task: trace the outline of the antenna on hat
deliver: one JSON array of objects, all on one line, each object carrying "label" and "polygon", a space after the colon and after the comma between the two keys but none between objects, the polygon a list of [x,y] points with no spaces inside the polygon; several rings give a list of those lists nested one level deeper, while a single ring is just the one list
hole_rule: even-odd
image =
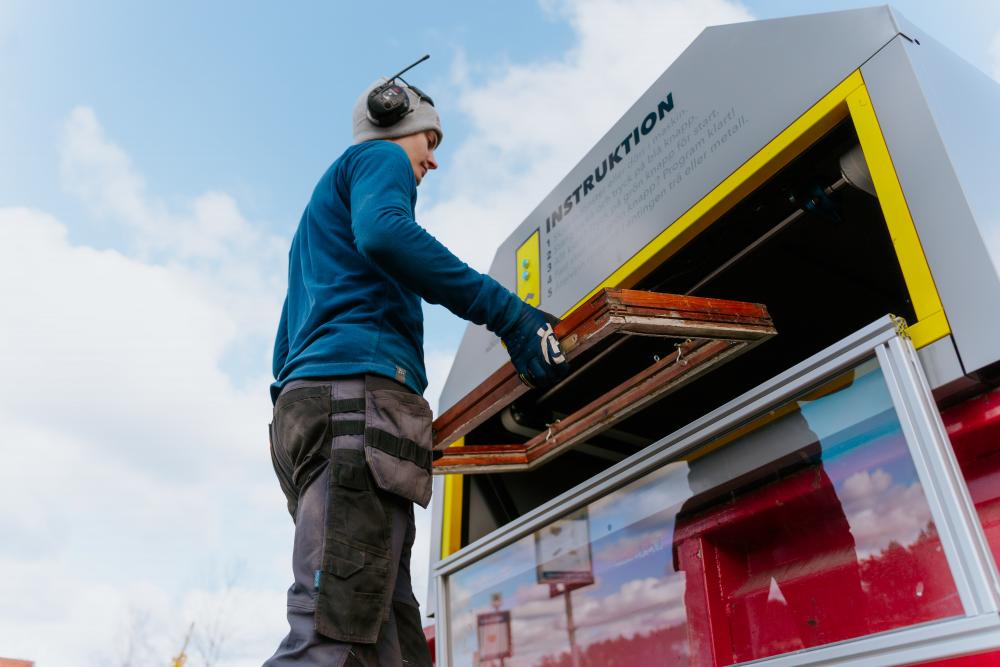
[{"label": "antenna on hat", "polygon": [[429,58],[429,54],[425,54],[424,56],[392,77],[389,81],[390,85],[397,77],[418,96],[420,100],[426,102],[432,106],[435,106],[432,98],[422,91],[422,90],[403,79],[401,75]]},{"label": "antenna on hat", "polygon": [[397,78],[401,78],[401,75],[408,71],[417,65],[430,58],[429,54],[425,54],[419,59],[396,74],[388,79],[390,83]]}]

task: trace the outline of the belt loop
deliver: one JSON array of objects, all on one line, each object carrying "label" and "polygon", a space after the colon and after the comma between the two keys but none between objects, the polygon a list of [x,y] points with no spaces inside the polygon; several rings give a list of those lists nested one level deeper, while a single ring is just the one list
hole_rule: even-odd
[{"label": "belt loop", "polygon": [[336,399],[331,402],[331,410],[332,414],[346,413],[351,412],[361,412],[365,411],[366,405],[365,397],[345,399]]},{"label": "belt loop", "polygon": [[349,421],[336,421],[332,422],[332,436],[336,437],[348,435],[365,435],[365,420],[351,420]]}]

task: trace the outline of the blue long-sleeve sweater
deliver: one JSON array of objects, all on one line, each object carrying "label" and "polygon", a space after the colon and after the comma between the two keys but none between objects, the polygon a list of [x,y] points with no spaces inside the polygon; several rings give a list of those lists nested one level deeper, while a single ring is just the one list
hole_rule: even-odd
[{"label": "blue long-sleeve sweater", "polygon": [[502,335],[515,322],[521,307],[517,297],[490,277],[471,269],[415,222],[416,182],[408,156],[400,146],[386,141],[370,141],[350,147],[321,177],[303,214],[289,252],[288,290],[280,319],[274,348],[272,398],[291,379],[336,377],[364,373],[380,374],[399,380],[418,393],[423,393],[427,383],[423,359],[423,326],[420,299],[447,307],[453,313]]}]

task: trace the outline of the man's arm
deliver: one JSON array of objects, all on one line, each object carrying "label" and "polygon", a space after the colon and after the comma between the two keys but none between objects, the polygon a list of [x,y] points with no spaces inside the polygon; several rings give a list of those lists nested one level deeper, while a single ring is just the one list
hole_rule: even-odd
[{"label": "man's arm", "polygon": [[441,304],[460,317],[486,327],[502,338],[523,381],[532,386],[551,385],[566,375],[568,369],[551,326],[542,312],[525,303],[491,277],[474,270],[458,258],[413,220],[411,208],[415,187],[412,169],[404,151],[392,144],[379,143],[359,153],[351,171],[351,217],[356,246],[362,255],[429,303]]},{"label": "man's arm", "polygon": [[412,170],[405,153],[393,144],[380,143],[358,154],[351,170],[351,217],[356,246],[363,256],[430,303],[441,304],[461,318],[483,325],[503,337],[521,313],[521,300],[491,277],[475,271],[416,223],[411,214],[411,202],[414,189]]}]

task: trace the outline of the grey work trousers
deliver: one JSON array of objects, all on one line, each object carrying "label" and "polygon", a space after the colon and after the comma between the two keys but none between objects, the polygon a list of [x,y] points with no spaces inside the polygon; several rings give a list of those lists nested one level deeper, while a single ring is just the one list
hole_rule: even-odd
[{"label": "grey work trousers", "polygon": [[[358,434],[340,435],[318,426],[319,419],[344,422],[365,417],[362,409],[321,415],[302,400],[296,403],[297,414],[278,416],[282,403],[280,396],[271,433],[273,462],[295,522],[293,557],[294,582],[287,593],[287,615],[290,631],[264,667],[308,666],[313,667],[384,667],[411,666],[430,667],[431,660],[421,626],[419,607],[412,590],[410,567],[411,550],[415,536],[413,502],[376,488],[361,457],[350,458],[356,452],[364,452],[364,437]],[[291,381],[281,394],[306,387],[329,389],[327,406],[365,396],[365,380],[362,376],[324,380]],[[372,523],[385,523],[384,560],[360,550],[357,567],[329,567],[330,550],[345,548],[357,538],[363,546],[379,540],[366,537]],[[332,627],[354,633],[359,619],[374,618],[377,629],[376,641],[344,641],[327,637],[323,630]],[[372,593],[371,582],[366,593],[344,592],[344,583],[365,576],[384,591]],[[363,494],[368,505],[339,493],[338,479],[348,480],[347,494]],[[331,450],[317,452],[314,441],[322,431]],[[376,560],[389,566],[372,573],[364,571]],[[321,577],[328,578],[340,588],[321,587]],[[364,470],[364,483],[358,483],[358,470]],[[339,517],[348,510],[355,516]],[[346,581],[333,581],[343,574]]]}]

